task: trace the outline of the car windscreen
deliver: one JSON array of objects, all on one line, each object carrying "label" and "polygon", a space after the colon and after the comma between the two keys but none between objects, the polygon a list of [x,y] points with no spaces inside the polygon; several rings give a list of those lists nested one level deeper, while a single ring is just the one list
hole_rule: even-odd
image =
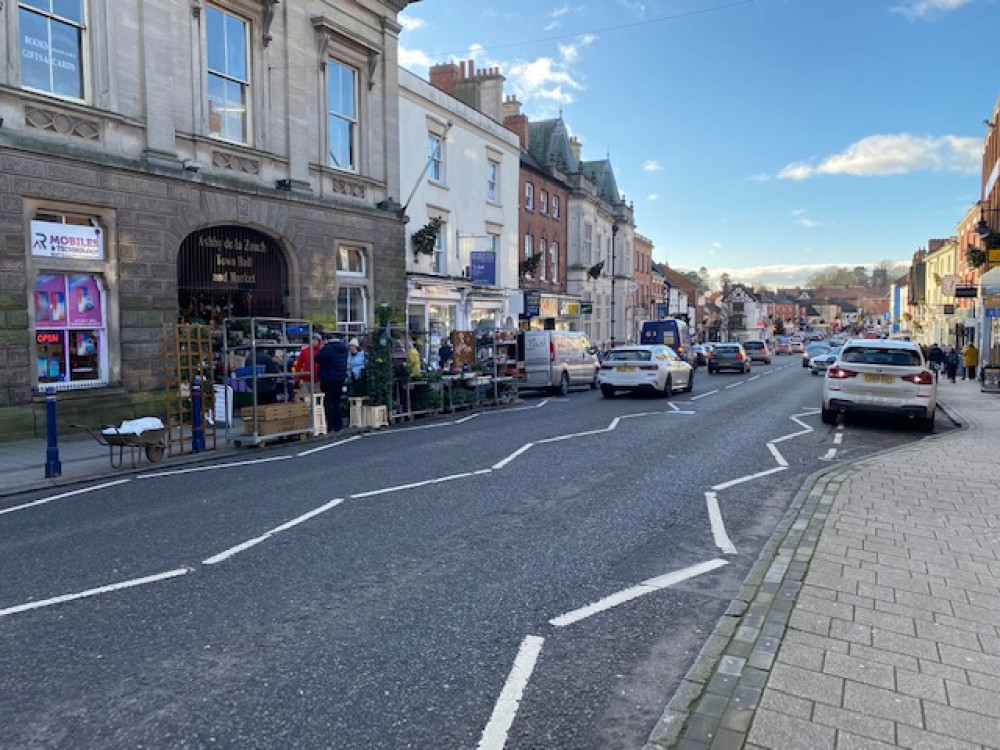
[{"label": "car windscreen", "polygon": [[848,347],[842,353],[840,359],[846,363],[856,363],[876,365],[911,366],[919,366],[923,363],[920,353],[915,349],[903,349],[891,347]]},{"label": "car windscreen", "polygon": [[752,341],[744,342],[744,349],[763,349],[764,346],[763,342]]},{"label": "car windscreen", "polygon": [[715,353],[722,354],[735,354],[739,352],[739,348],[735,346],[716,345],[713,350]]},{"label": "car windscreen", "polygon": [[609,352],[606,361],[633,362],[637,362],[641,361],[648,362],[651,358],[651,352],[647,350],[618,350]]}]

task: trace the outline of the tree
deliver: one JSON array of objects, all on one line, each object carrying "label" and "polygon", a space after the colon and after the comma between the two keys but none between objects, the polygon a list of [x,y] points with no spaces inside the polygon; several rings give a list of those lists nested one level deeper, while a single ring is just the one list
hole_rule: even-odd
[{"label": "tree", "polygon": [[727,291],[731,283],[731,278],[728,273],[723,272],[719,277],[719,284],[723,291]]},{"label": "tree", "polygon": [[706,285],[706,284],[699,272],[691,271],[687,271],[682,274],[686,279],[690,281],[697,291],[703,292],[708,291],[710,287]]}]

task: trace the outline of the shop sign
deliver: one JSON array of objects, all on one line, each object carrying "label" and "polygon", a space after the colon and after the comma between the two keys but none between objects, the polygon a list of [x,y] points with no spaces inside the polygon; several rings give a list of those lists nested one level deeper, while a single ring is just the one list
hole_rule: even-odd
[{"label": "shop sign", "polygon": [[576,301],[566,300],[562,300],[560,303],[560,315],[565,316],[578,316],[580,313],[580,303]]},{"label": "shop sign", "polygon": [[212,262],[212,284],[237,285],[253,285],[257,283],[255,256],[266,255],[270,250],[265,242],[248,236],[220,236],[203,232],[198,238],[198,248],[211,252]]},{"label": "shop sign", "polygon": [[943,313],[946,315],[953,315],[955,312],[955,305],[951,304],[945,304],[943,307]]},{"label": "shop sign", "polygon": [[492,251],[470,251],[470,277],[473,284],[491,286],[496,284],[496,252]]},{"label": "shop sign", "polygon": [[541,301],[540,312],[539,316],[545,318],[553,318],[558,316],[558,299],[554,297],[543,297]]},{"label": "shop sign", "polygon": [[660,320],[668,318],[668,305],[665,303],[656,303],[656,319]]},{"label": "shop sign", "polygon": [[1000,392],[1000,367],[985,365],[981,369],[981,391],[988,392]]},{"label": "shop sign", "polygon": [[541,293],[534,291],[526,291],[524,294],[524,301],[525,317],[540,317],[541,297]]},{"label": "shop sign", "polygon": [[955,292],[954,296],[957,298],[974,298],[978,296],[978,290],[976,286],[964,285],[959,285],[955,287]]},{"label": "shop sign", "polygon": [[580,302],[580,315],[593,315],[593,303],[589,302]]},{"label": "shop sign", "polygon": [[91,260],[104,260],[103,232],[99,227],[85,226],[39,221],[31,221],[31,255],[37,257],[44,257]]}]

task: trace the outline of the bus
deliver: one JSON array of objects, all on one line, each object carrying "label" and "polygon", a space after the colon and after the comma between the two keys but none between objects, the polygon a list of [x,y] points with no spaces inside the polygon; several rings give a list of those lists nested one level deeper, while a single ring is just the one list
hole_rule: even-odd
[{"label": "bus", "polygon": [[697,359],[693,350],[688,325],[685,321],[674,318],[669,318],[661,320],[644,321],[641,326],[640,343],[644,345],[661,344],[669,346],[685,361],[697,368]]}]

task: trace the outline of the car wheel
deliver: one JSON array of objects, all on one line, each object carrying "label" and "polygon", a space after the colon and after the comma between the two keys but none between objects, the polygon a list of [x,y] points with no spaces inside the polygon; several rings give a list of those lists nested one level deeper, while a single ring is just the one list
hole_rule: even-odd
[{"label": "car wheel", "polygon": [[599,385],[599,378],[598,373],[599,372],[595,371],[593,379],[590,384],[590,388],[593,390],[597,389]]},{"label": "car wheel", "polygon": [[935,425],[935,415],[933,412],[930,417],[921,420],[920,426],[923,431],[929,433],[933,433]]},{"label": "car wheel", "polygon": [[687,384],[685,388],[684,387],[684,392],[689,393],[693,391],[693,385],[694,371],[692,370],[689,374]]},{"label": "car wheel", "polygon": [[668,398],[672,395],[673,389],[672,378],[668,375],[664,385],[664,388],[661,394],[663,398]]},{"label": "car wheel", "polygon": [[600,388],[601,392],[604,397],[609,399],[613,397],[615,392],[613,388],[607,385],[601,385]]},{"label": "car wheel", "polygon": [[821,421],[825,424],[832,425],[836,423],[837,417],[837,412],[833,410],[822,408],[821,411]]},{"label": "car wheel", "polygon": [[768,365],[771,364],[771,359],[766,359],[764,363]]},{"label": "car wheel", "polygon": [[559,395],[564,396],[568,395],[570,391],[570,381],[569,376],[567,372],[563,372],[560,381],[560,383],[557,390]]}]

